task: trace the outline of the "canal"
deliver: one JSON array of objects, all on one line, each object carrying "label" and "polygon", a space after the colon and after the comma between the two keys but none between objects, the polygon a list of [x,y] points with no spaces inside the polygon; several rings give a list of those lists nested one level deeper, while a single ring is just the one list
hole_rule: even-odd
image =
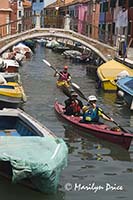
[{"label": "canal", "polygon": [[54,71],[43,63],[41,59],[45,59],[49,61],[51,65],[60,69],[65,65],[69,65],[69,71],[72,75],[72,81],[79,85],[83,93],[87,96],[91,94],[98,96],[98,103],[108,115],[114,118],[114,120],[122,126],[132,130],[133,124],[133,114],[128,110],[126,106],[122,106],[121,102],[117,99],[115,94],[111,93],[105,93],[96,89],[95,78],[93,75],[86,76],[86,67],[82,64],[75,64],[49,49],[38,46],[35,53],[30,61],[26,61],[20,69],[21,79],[26,93],[28,97],[28,100],[22,108],[29,114],[34,117],[51,130],[58,136],[64,139],[67,144],[69,150],[68,161],[68,165],[62,172],[57,193],[53,195],[45,195],[22,186],[12,184],[3,178],[0,178],[0,189],[1,199],[6,200],[17,200],[17,199],[21,200],[25,199],[32,200],[88,200],[88,199],[92,200],[97,198],[100,200],[108,200],[123,199],[132,200],[133,168],[133,143],[130,148],[129,152],[116,145],[91,137],[86,138],[83,134],[58,120],[54,110],[54,102],[56,98],[62,103],[67,97],[55,86],[56,79],[54,76]]}]

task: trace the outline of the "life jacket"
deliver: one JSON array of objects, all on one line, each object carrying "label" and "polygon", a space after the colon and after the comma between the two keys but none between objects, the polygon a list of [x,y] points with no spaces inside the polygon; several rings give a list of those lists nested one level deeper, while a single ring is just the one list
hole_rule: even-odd
[{"label": "life jacket", "polygon": [[99,109],[97,106],[96,109],[91,108],[87,111],[84,113],[83,118],[84,121],[93,122],[98,122],[99,120],[99,114],[98,113]]},{"label": "life jacket", "polygon": [[71,105],[69,106],[73,109],[73,113],[80,113],[80,109],[81,109],[79,104],[74,101],[73,101]]},{"label": "life jacket", "polygon": [[60,73],[59,81],[67,81],[68,77],[68,73],[64,73],[63,71],[61,72]]}]

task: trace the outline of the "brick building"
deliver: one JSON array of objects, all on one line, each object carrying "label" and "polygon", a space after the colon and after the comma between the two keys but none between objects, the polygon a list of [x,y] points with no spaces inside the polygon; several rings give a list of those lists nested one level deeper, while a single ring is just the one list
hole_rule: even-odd
[{"label": "brick building", "polygon": [[2,0],[4,1],[0,1],[0,37],[1,37],[8,34],[9,32],[10,34],[10,27],[8,25],[4,26],[1,25],[6,24],[8,24],[10,21],[10,15],[11,11],[12,11],[10,7],[9,0]]}]

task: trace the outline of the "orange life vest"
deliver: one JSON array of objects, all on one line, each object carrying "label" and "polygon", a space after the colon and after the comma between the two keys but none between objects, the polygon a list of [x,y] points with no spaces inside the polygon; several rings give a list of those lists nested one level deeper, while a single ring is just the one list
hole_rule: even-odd
[{"label": "orange life vest", "polygon": [[69,106],[72,107],[74,113],[79,113],[81,108],[80,108],[79,104],[74,101],[73,101],[71,105]]}]

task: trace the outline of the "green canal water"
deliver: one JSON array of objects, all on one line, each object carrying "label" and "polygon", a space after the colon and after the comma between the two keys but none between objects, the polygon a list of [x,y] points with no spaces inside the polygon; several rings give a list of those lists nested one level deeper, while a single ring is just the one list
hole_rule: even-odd
[{"label": "green canal water", "polygon": [[54,76],[54,71],[43,63],[42,59],[47,59],[51,64],[61,70],[63,65],[69,65],[69,70],[72,75],[72,80],[79,85],[81,89],[86,96],[92,94],[98,96],[98,103],[106,113],[115,119],[120,125],[133,131],[133,115],[126,106],[122,106],[121,102],[116,99],[116,94],[110,93],[105,93],[96,89],[95,80],[95,76],[86,76],[86,66],[84,65],[71,63],[71,61],[64,59],[61,55],[54,53],[49,49],[38,46],[35,53],[30,61],[26,61],[20,69],[21,77],[25,92],[28,96],[28,100],[25,104],[23,108],[27,113],[34,117],[52,131],[58,136],[64,139],[67,144],[69,150],[68,161],[68,166],[62,171],[58,190],[56,194],[46,195],[39,192],[33,191],[28,188],[18,185],[11,184],[8,180],[0,177],[0,189],[1,199],[6,200],[22,200],[26,199],[31,200],[94,200],[114,200],[123,199],[132,200],[133,188],[133,142],[128,152],[125,150],[118,146],[95,138],[91,136],[87,138],[82,136],[83,134],[77,130],[75,130],[71,127],[59,121],[54,111],[54,102],[57,98],[61,103],[67,98],[55,85],[56,80]]}]

